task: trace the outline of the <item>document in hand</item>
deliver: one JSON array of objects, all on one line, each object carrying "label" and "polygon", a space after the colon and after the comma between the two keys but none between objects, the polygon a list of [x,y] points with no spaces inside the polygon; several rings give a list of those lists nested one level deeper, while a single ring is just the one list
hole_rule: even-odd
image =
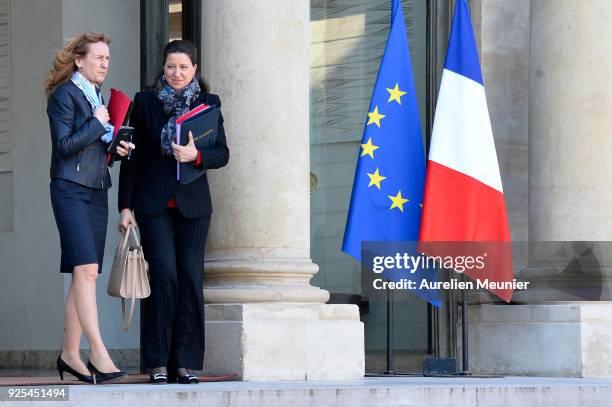
[{"label": "document in hand", "polygon": [[[113,142],[110,143],[116,147],[119,142],[115,142],[120,129],[123,129],[128,122],[132,106],[132,102],[130,98],[121,91],[117,89],[111,88],[110,91],[111,94],[108,106],[108,110],[110,118],[109,123],[114,126]],[[109,151],[107,161],[108,165],[112,167],[117,154]]]},{"label": "document in hand", "polygon": [[[176,143],[185,146],[188,142],[188,135],[191,130],[194,140],[195,146],[199,151],[214,146],[217,137],[219,116],[219,109],[215,106],[200,105],[189,112],[177,118],[176,125]],[[198,178],[205,173],[205,169],[201,168],[197,168],[191,163],[177,163],[177,180],[182,185],[188,184]]]}]

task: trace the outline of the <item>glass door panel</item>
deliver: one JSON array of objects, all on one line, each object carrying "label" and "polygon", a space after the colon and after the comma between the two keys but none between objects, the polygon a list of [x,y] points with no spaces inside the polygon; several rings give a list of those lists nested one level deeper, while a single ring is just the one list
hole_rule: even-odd
[{"label": "glass door panel", "polygon": [[[356,261],[341,251],[342,241],[360,142],[374,84],[389,31],[391,0],[311,0],[311,122],[310,126],[311,160],[311,176],[316,187],[311,196],[311,256],[321,269],[313,280],[314,284],[330,291],[331,302],[359,304],[365,328],[366,371],[383,371],[385,367],[386,329],[386,302],[382,298],[368,298],[362,294],[360,268]],[[428,350],[427,304],[410,293],[394,293],[394,342],[395,368],[399,371],[419,370],[422,358]],[[424,135],[426,96],[426,2],[421,0],[402,1],[411,50],[412,63]]]}]

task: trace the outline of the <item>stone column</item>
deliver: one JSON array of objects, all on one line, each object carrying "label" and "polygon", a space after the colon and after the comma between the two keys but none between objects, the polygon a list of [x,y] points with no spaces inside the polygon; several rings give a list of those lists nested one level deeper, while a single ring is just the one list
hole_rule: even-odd
[{"label": "stone column", "polygon": [[561,5],[550,1],[531,1],[531,37],[529,79],[529,246],[530,266],[522,275],[533,283],[533,288],[526,295],[519,295],[517,299],[526,298],[529,302],[547,300],[612,299],[608,287],[612,257],[609,253],[612,244],[600,243],[593,245],[581,243],[553,244],[544,242],[612,241],[612,99],[612,39],[609,28],[612,23],[612,3],[605,0],[570,0]]},{"label": "stone column", "polygon": [[531,39],[529,85],[529,240],[612,240],[612,215],[609,210],[612,200],[612,116],[612,38],[609,27],[612,22],[612,3],[605,0],[569,0],[561,6],[555,1],[531,1]]},{"label": "stone column", "polygon": [[203,72],[213,91],[221,95],[231,161],[227,168],[217,173],[210,171],[215,211],[210,232],[206,268],[207,287],[204,295],[208,303],[226,303],[272,301],[293,301],[323,303],[330,297],[327,292],[309,285],[309,281],[319,268],[310,260],[309,207],[309,52],[309,3],[305,1],[272,1],[263,6],[261,1],[230,0],[226,1],[206,1],[203,5]]},{"label": "stone column", "polygon": [[[609,27],[612,22],[612,2],[605,0],[567,0],[563,2],[531,0],[529,94],[529,267],[520,274],[533,285],[528,291],[515,293],[513,300],[523,305],[480,305],[471,314],[471,355],[475,355],[472,365],[476,373],[552,376],[612,377],[612,368],[609,362],[612,352],[612,304],[608,301],[587,301],[591,299],[611,300],[609,288],[611,256],[609,243],[612,239],[612,38]],[[596,241],[601,243],[591,245],[582,241]]]},{"label": "stone column", "polygon": [[205,263],[206,341],[205,369],[214,373],[239,372],[245,380],[340,378],[354,378],[363,376],[363,328],[356,305],[323,305],[329,298],[328,292],[308,283],[319,267],[310,260],[309,135],[309,84],[310,70],[309,47],[310,2],[305,0],[208,0],[203,3],[202,68],[212,92],[220,94],[230,152],[230,163],[225,169],[209,172],[214,208]]}]

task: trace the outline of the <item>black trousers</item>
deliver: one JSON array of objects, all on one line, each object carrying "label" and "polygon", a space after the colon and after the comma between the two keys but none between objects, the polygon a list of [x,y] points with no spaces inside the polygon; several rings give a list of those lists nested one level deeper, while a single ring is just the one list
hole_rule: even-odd
[{"label": "black trousers", "polygon": [[177,367],[199,370],[203,369],[204,343],[203,263],[205,247],[210,219],[210,215],[188,220],[176,209],[167,209],[159,217],[135,213],[141,236],[141,241],[145,257],[149,264],[151,289],[151,295],[142,301],[143,311],[143,336],[141,345],[143,350],[145,367],[150,368],[166,366],[170,372]]}]

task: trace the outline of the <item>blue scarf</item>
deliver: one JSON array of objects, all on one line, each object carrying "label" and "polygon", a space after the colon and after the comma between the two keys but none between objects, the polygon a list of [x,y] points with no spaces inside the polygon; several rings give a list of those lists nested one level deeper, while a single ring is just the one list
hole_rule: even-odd
[{"label": "blue scarf", "polygon": [[[101,97],[96,91],[95,85],[90,82],[79,72],[75,71],[72,75],[71,80],[84,94],[90,105],[92,109],[92,111],[103,104]],[[114,126],[107,122],[104,126],[106,130],[105,134],[101,138],[101,140],[106,143],[112,142],[114,131]]]},{"label": "blue scarf", "polygon": [[167,82],[164,76],[161,76],[156,85],[156,94],[158,99],[163,103],[164,111],[166,115],[171,116],[166,124],[162,129],[161,137],[161,149],[163,155],[173,155],[171,143],[176,140],[176,121],[177,117],[189,111],[191,105],[198,97],[201,91],[197,77],[194,76],[192,80],[185,88],[178,90],[173,89]]}]

